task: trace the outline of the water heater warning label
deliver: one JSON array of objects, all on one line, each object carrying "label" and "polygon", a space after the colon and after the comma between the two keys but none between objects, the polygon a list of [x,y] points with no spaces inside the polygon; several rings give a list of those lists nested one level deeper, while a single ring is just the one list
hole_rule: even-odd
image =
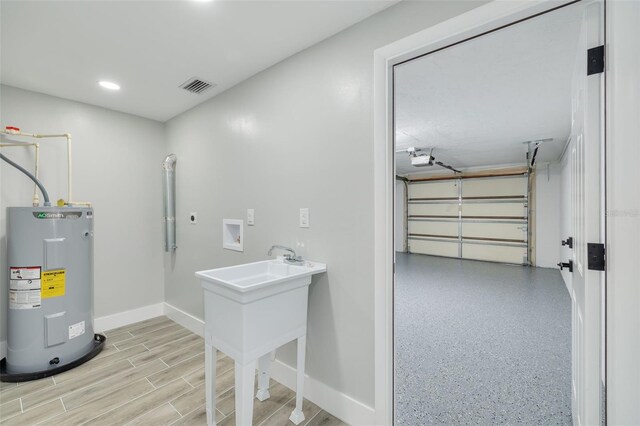
[{"label": "water heater warning label", "polygon": [[17,290],[9,289],[9,309],[33,309],[41,307],[41,293],[40,289],[34,290]]},{"label": "water heater warning label", "polygon": [[41,286],[42,298],[49,298],[62,296],[66,295],[65,294],[66,269],[60,269],[58,270],[44,271],[42,274],[42,282]]},{"label": "water heater warning label", "polygon": [[41,307],[41,267],[10,267],[9,294],[9,309],[35,309]]},{"label": "water heater warning label", "polygon": [[40,280],[41,268],[32,266],[30,267],[10,267],[10,280]]}]

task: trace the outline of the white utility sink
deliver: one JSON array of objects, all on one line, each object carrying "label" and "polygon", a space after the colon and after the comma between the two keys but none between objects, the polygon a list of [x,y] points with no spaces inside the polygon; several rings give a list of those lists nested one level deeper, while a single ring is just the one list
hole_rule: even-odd
[{"label": "white utility sink", "polygon": [[326,271],[326,265],[315,262],[304,261],[300,264],[290,264],[281,259],[277,259],[239,265],[196,272],[196,276],[202,280],[203,289],[225,296],[241,303],[247,303],[279,293],[291,290],[309,283],[311,275]]},{"label": "white utility sink", "polygon": [[302,405],[307,318],[308,287],[314,274],[326,272],[326,264],[307,261],[291,264],[282,259],[270,260],[196,272],[196,276],[200,279],[204,294],[206,363],[207,423],[215,425],[215,382],[216,348],[235,360],[235,377],[236,425],[249,426],[252,420],[254,379],[257,361],[259,373],[257,398],[262,401],[269,397],[268,387],[269,381],[270,353],[282,345],[297,339],[298,349],[297,363],[298,371],[296,407],[290,418],[296,425],[304,420]]}]

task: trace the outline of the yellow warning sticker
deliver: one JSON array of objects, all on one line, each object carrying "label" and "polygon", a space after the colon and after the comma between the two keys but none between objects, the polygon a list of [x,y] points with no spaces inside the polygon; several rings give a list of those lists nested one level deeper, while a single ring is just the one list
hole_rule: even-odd
[{"label": "yellow warning sticker", "polygon": [[49,298],[63,296],[65,295],[65,279],[66,269],[61,269],[59,270],[54,270],[46,271],[42,272],[41,296],[44,300],[44,298]]}]

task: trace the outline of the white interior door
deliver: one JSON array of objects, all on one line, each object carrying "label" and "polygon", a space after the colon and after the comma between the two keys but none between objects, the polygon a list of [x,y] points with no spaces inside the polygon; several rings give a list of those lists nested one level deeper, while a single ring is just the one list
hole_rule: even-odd
[{"label": "white interior door", "polygon": [[572,186],[571,190],[572,206],[572,222],[574,242],[572,256],[574,266],[572,281],[572,408],[574,425],[600,425],[601,406],[600,402],[601,390],[601,293],[604,282],[604,272],[589,269],[587,243],[604,243],[604,187],[602,179],[603,125],[603,95],[604,73],[587,75],[587,49],[603,45],[603,5],[601,1],[586,3],[573,82],[571,160]]}]

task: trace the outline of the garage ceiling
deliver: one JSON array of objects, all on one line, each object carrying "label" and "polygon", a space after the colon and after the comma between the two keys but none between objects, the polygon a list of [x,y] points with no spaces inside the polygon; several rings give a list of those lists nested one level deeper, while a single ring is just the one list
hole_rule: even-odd
[{"label": "garage ceiling", "polygon": [[[278,62],[384,9],[397,1],[199,1],[13,1],[1,0],[0,5],[1,82],[8,85],[87,103],[163,121],[189,109]],[[192,76],[217,84],[214,88],[198,95],[177,88]],[[119,92],[108,92],[97,86],[97,80],[112,80],[122,85]]]},{"label": "garage ceiling", "polygon": [[[571,83],[578,42],[582,9],[580,4],[561,9],[398,66],[395,71],[396,138],[397,150],[414,146],[433,148],[436,159],[458,168],[468,168],[498,165],[525,164],[526,141],[550,138],[554,141],[543,144],[537,157],[539,162],[552,162],[559,159],[570,132],[571,120]],[[411,167],[407,153],[397,153],[396,158],[397,174],[445,170],[439,167],[423,168]]]}]

